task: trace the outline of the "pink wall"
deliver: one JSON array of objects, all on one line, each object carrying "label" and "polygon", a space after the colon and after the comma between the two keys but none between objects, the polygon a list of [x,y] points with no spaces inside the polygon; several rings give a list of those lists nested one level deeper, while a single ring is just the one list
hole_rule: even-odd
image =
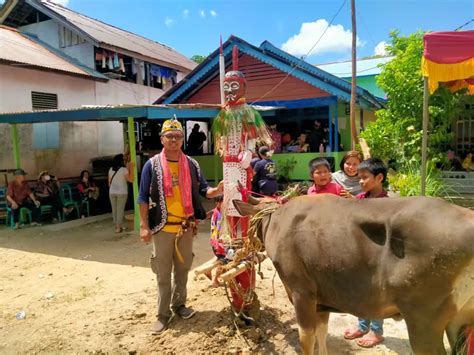
[{"label": "pink wall", "polygon": [[[76,108],[86,105],[121,104],[150,104],[163,94],[162,90],[114,80],[104,83],[67,75],[12,66],[0,65],[0,112],[32,111],[31,92],[36,91],[58,94],[58,109]],[[32,179],[42,170],[47,169],[59,177],[77,176],[84,169],[90,169],[89,160],[94,157],[117,154],[123,151],[123,140],[122,125],[117,122],[65,122],[60,124],[60,149],[52,149],[34,150],[32,146],[32,136],[33,126],[29,124],[17,125],[20,137],[20,151],[22,167],[29,173],[28,179]],[[0,140],[2,147],[0,151],[0,168],[14,168],[11,139],[10,126],[6,124],[0,124]]]}]

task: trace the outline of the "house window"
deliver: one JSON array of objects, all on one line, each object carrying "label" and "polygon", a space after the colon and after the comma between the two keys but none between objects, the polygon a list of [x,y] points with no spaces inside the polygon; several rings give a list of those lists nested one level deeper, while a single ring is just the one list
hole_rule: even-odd
[{"label": "house window", "polygon": [[60,46],[61,48],[68,47],[84,43],[86,42],[85,39],[84,39],[64,26],[60,26],[59,31],[59,40]]},{"label": "house window", "polygon": [[[47,123],[33,123],[33,149],[55,149],[59,148],[59,122],[49,122]],[[39,110],[58,109],[58,99],[57,94],[37,92],[32,92],[32,110]]]}]

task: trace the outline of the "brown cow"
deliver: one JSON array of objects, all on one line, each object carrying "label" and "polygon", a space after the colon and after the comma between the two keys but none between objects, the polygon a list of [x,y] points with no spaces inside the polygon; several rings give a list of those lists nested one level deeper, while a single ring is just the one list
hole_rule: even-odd
[{"label": "brown cow", "polygon": [[[261,219],[258,235],[264,242],[268,255],[273,262],[295,308],[301,347],[304,354],[313,354],[316,335],[319,343],[319,354],[326,354],[327,325],[330,311],[349,313],[362,318],[379,319],[402,316],[406,321],[411,346],[415,354],[445,354],[443,335],[445,329],[452,348],[462,325],[474,322],[474,212],[437,199],[423,197],[349,200],[327,194],[297,197]],[[255,206],[239,201],[233,201],[241,215],[253,215],[262,209],[261,205]]]}]

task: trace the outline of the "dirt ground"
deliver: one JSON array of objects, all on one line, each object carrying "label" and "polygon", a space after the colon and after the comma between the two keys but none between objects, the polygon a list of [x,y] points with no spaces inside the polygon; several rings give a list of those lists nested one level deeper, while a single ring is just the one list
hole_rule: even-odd
[{"label": "dirt ground", "polygon": [[[262,267],[264,279],[257,282],[257,290],[262,306],[262,318],[257,327],[242,328],[236,331],[224,290],[209,288],[210,282],[203,278],[194,281],[191,272],[188,288],[188,304],[199,312],[189,320],[174,319],[166,332],[159,336],[151,336],[149,330],[156,314],[156,280],[148,265],[150,247],[140,242],[135,233],[114,234],[111,219],[101,221],[84,225],[77,221],[56,225],[22,229],[15,231],[0,226],[0,262],[3,266],[0,278],[0,353],[109,353],[113,354],[178,353],[251,353],[294,353],[300,351],[293,310],[270,261],[266,260]],[[405,322],[385,321],[385,343],[370,350],[358,348],[353,341],[346,341],[340,334],[357,320],[354,316],[331,314],[329,326],[328,349],[331,354],[410,354]],[[194,268],[212,257],[208,241],[209,223],[200,225],[200,232],[195,241]],[[16,314],[23,310],[26,314],[24,319],[16,320]]]}]

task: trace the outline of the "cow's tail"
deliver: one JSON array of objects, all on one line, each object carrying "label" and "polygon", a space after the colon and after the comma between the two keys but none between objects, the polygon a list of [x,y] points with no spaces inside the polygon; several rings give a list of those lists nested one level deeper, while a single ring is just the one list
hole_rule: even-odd
[{"label": "cow's tail", "polygon": [[456,341],[454,348],[452,352],[453,355],[470,355],[474,354],[474,324],[472,325],[466,325],[461,331]]}]

